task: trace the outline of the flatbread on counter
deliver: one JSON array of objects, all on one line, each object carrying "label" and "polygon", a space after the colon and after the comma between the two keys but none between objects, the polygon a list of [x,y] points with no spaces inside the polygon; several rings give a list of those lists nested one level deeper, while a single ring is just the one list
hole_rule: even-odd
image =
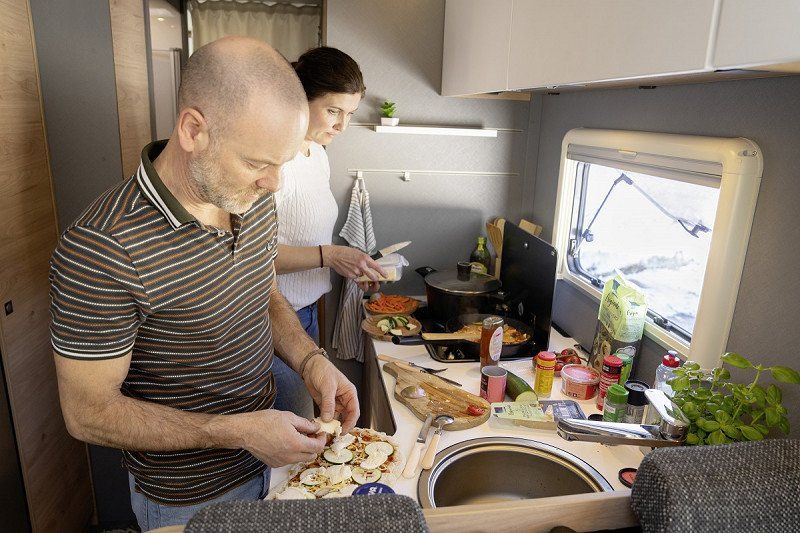
[{"label": "flatbread on counter", "polygon": [[343,497],[350,496],[359,485],[374,482],[380,482],[391,486],[399,477],[403,467],[403,457],[396,442],[384,433],[362,428],[354,428],[351,432],[337,436],[315,460],[296,464],[289,469],[289,479],[272,489],[265,499],[310,499]]}]

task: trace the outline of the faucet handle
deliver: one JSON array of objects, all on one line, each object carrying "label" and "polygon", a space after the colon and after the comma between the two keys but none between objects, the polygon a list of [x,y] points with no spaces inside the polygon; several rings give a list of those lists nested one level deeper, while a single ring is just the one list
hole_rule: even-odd
[{"label": "faucet handle", "polygon": [[662,437],[669,440],[685,440],[689,425],[689,421],[680,409],[662,390],[654,389],[649,389],[645,391],[645,395],[652,408],[654,408],[660,417],[659,429]]}]

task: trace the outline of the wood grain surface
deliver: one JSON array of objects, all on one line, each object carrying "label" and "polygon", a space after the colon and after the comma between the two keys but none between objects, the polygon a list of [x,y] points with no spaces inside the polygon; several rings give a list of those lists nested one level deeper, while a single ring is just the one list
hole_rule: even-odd
[{"label": "wood grain surface", "polygon": [[13,312],[7,313],[0,306],[0,349],[33,531],[82,531],[92,513],[92,499],[85,445],[69,436],[61,414],[49,330],[49,260],[58,236],[53,198],[36,59],[28,1],[0,0],[0,151],[0,302],[13,304]]},{"label": "wood grain surface", "polygon": [[[490,405],[485,399],[443,381],[432,375],[422,372],[399,360],[385,363],[383,370],[396,378],[394,393],[395,398],[403,404],[407,406],[416,417],[424,421],[429,414],[436,416],[442,414],[448,414],[456,420],[451,424],[447,425],[442,429],[452,431],[466,429],[481,425],[490,418]],[[402,389],[411,386],[420,386],[426,393],[426,397],[415,399],[404,398],[400,393]],[[484,415],[474,416],[467,414],[468,405],[476,405],[485,409]],[[378,355],[379,360],[395,359],[384,355]]]},{"label": "wood grain surface", "polygon": [[380,320],[386,317],[395,316],[403,316],[408,319],[410,324],[417,326],[411,330],[404,328],[399,328],[401,331],[401,336],[418,336],[422,328],[421,323],[414,318],[408,315],[394,314],[391,315],[377,315],[369,316],[362,321],[362,330],[366,332],[369,336],[377,340],[386,341],[390,342],[393,335],[390,333],[385,333],[376,325]]}]

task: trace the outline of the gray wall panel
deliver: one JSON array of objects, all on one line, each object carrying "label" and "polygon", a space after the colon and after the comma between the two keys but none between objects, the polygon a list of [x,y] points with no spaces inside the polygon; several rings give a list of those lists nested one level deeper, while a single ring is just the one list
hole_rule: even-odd
[{"label": "gray wall panel", "polygon": [[[428,265],[438,268],[454,268],[457,261],[468,257],[479,234],[485,233],[484,223],[491,215],[518,219],[525,210],[523,199],[526,141],[526,133],[499,133],[498,139],[465,137],[378,134],[365,127],[354,127],[330,145],[331,185],[340,209],[336,232],[344,223],[354,180],[346,173],[347,167],[518,172],[520,177],[416,175],[407,183],[390,174],[367,174],[366,179],[379,246],[412,239],[413,244],[403,252],[411,263],[411,268]],[[352,122],[379,122],[378,106],[385,98],[397,102],[401,124],[459,125],[524,129],[528,127],[528,102],[450,98],[440,96],[444,14],[444,0],[418,0],[399,2],[363,0],[332,0],[327,4],[328,45],[342,49],[357,60],[364,74],[367,94]],[[425,286],[420,277],[410,269],[397,284],[387,287],[386,291],[422,294]],[[329,296],[329,309],[333,312],[330,301],[338,302],[338,285]]]},{"label": "gray wall panel", "polygon": [[[800,278],[797,274],[797,263],[800,258],[800,226],[793,221],[800,195],[800,150],[800,76],[659,87],[653,90],[632,89],[587,91],[543,97],[540,138],[533,206],[536,221],[545,226],[545,238],[551,237],[555,204],[561,142],[566,132],[577,127],[620,129],[728,137],[747,137],[760,145],[764,158],[764,172],[728,346],[729,350],[752,356],[760,362],[800,368],[800,359],[795,355],[796,341],[792,335],[800,312]],[[557,291],[555,320],[585,345],[591,344],[598,303],[561,281]],[[789,407],[793,436],[800,436],[800,386],[784,385],[785,404]],[[648,340],[637,374],[646,380],[652,380],[662,348]]]},{"label": "gray wall panel", "polygon": [[30,0],[40,75],[45,120],[59,226],[62,230],[75,219],[94,198],[122,178],[114,64],[108,0],[89,0],[80,2],[43,0]]}]

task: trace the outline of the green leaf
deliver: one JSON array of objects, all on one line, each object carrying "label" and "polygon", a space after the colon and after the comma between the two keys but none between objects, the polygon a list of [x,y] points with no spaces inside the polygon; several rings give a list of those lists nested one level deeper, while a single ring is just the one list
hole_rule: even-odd
[{"label": "green leaf", "polygon": [[781,389],[774,384],[770,384],[766,391],[766,398],[769,404],[774,405],[780,404],[782,399]]},{"label": "green leaf", "polygon": [[685,377],[680,377],[670,381],[672,381],[671,386],[674,391],[682,391],[690,388],[690,383],[689,378]]},{"label": "green leaf", "polygon": [[746,358],[737,353],[732,352],[728,352],[722,356],[722,360],[730,365],[734,367],[744,369],[751,368],[754,366]]},{"label": "green leaf", "polygon": [[767,427],[773,427],[777,425],[780,421],[781,416],[778,414],[777,410],[773,407],[769,407],[765,409],[765,419]]},{"label": "green leaf", "polygon": [[725,424],[729,423],[732,419],[731,415],[722,410],[717,410],[714,414],[716,421],[720,423],[721,424]]},{"label": "green leaf", "polygon": [[731,376],[730,372],[727,368],[721,367],[717,367],[712,372],[713,376],[718,380],[728,380]]},{"label": "green leaf", "polygon": [[700,370],[701,367],[699,363],[696,362],[691,360],[687,360],[682,366],[683,369],[688,370]]},{"label": "green leaf", "polygon": [[754,423],[753,422],[752,427],[756,428],[763,436],[767,436],[769,432],[769,429],[764,424],[758,423]]},{"label": "green leaf", "polygon": [[689,445],[696,445],[700,443],[700,439],[697,435],[693,433],[689,433],[686,438],[686,443]]},{"label": "green leaf", "polygon": [[769,367],[769,369],[773,377],[773,378],[779,381],[787,383],[793,383],[797,384],[800,383],[800,373],[788,367],[779,366]]},{"label": "green leaf", "polygon": [[698,423],[699,427],[701,427],[705,432],[712,433],[720,429],[720,423],[715,420],[706,420],[704,419],[702,424]]},{"label": "green leaf", "polygon": [[781,417],[781,419],[778,425],[778,426],[785,435],[788,435],[790,430],[790,425],[788,419],[785,417]]},{"label": "green leaf", "polygon": [[709,412],[716,412],[716,411],[721,409],[722,406],[720,404],[713,402],[707,402],[705,406],[705,409]]},{"label": "green leaf", "polygon": [[727,442],[727,437],[719,430],[715,430],[710,434],[706,440],[710,444],[723,444]]},{"label": "green leaf", "polygon": [[696,390],[695,391],[694,397],[700,400],[706,401],[710,399],[712,395],[712,394],[708,389],[702,388],[700,388]]},{"label": "green leaf", "polygon": [[775,408],[779,414],[784,415],[786,415],[788,411],[787,410],[785,407],[779,404],[780,405],[776,405]]},{"label": "green leaf", "polygon": [[699,428],[698,428],[696,432],[697,436],[702,440],[703,440],[707,437],[708,433],[703,430]]},{"label": "green leaf", "polygon": [[754,441],[762,440],[764,436],[763,436],[761,432],[754,428],[750,426],[741,426],[739,429],[743,435],[747,440]]},{"label": "green leaf", "polygon": [[721,426],[721,430],[729,437],[734,440],[742,440],[742,435],[740,429],[733,425],[729,424],[725,424]]}]

